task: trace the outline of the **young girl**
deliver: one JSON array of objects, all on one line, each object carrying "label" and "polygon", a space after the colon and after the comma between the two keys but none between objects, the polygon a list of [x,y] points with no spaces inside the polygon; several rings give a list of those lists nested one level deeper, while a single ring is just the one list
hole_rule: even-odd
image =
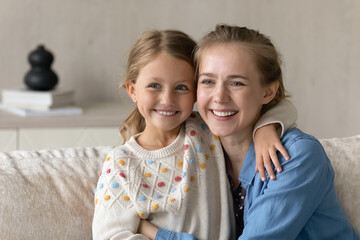
[{"label": "young girl", "polygon": [[[95,209],[93,223],[93,239],[142,239],[155,238],[160,239],[191,238],[190,234],[200,239],[230,239],[234,237],[234,224],[232,213],[231,195],[225,168],[224,156],[219,139],[211,133],[198,114],[192,113],[193,105],[195,101],[195,86],[193,62],[193,53],[196,43],[183,32],[167,30],[168,31],[148,31],[143,34],[134,46],[129,55],[127,75],[124,85],[129,95],[137,104],[137,108],[126,121],[122,130],[123,136],[127,139],[126,132],[133,136],[122,146],[117,147],[110,152],[105,160],[95,193]],[[145,235],[137,234],[141,219],[146,219],[158,227],[168,229]],[[290,116],[289,121],[285,123],[285,127],[290,125],[295,119]],[[268,122],[272,122],[268,116]]]}]

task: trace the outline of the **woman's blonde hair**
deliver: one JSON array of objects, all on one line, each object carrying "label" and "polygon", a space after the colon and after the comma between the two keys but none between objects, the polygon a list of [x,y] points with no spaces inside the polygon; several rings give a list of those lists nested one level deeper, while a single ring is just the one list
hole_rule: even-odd
[{"label": "woman's blonde hair", "polygon": [[235,43],[249,50],[252,54],[257,68],[261,76],[261,84],[265,86],[276,81],[279,81],[279,87],[274,98],[267,104],[262,107],[261,114],[262,114],[272,107],[279,103],[283,99],[287,97],[283,82],[280,55],[271,41],[270,38],[262,34],[255,30],[249,29],[245,27],[233,26],[222,24],[216,26],[215,30],[206,34],[198,44],[195,55],[196,73],[196,77],[198,77],[198,70],[203,55],[206,50],[212,46],[224,43]]},{"label": "woman's blonde hair", "polygon": [[[156,57],[159,53],[163,52],[171,56],[185,61],[194,67],[193,56],[194,50],[196,46],[196,42],[183,32],[176,30],[166,30],[162,31],[154,30],[150,30],[144,32],[133,46],[129,54],[127,65],[127,71],[125,80],[120,83],[120,88],[131,82],[135,84],[141,69]],[[120,131],[125,143],[129,137],[143,131],[145,127],[145,120],[137,108],[136,108],[125,121],[121,127]]]}]

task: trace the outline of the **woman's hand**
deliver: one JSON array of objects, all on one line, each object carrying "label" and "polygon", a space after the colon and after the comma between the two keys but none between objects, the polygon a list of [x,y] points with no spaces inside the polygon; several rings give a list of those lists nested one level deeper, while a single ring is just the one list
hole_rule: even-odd
[{"label": "woman's hand", "polygon": [[192,235],[192,234],[180,232],[174,232],[164,229],[160,229],[151,223],[146,220],[141,219],[140,222],[138,229],[138,233],[139,233],[145,236],[151,240],[162,240],[166,239],[179,240],[197,240],[197,238]]},{"label": "woman's hand", "polygon": [[275,180],[275,175],[272,166],[271,161],[279,174],[282,170],[282,169],[277,156],[277,150],[283,155],[286,160],[289,160],[290,158],[287,152],[283,146],[279,138],[276,128],[276,124],[269,124],[258,129],[255,134],[254,139],[254,144],[256,156],[256,167],[255,171],[260,173],[261,178],[264,182],[266,180],[265,167],[271,180]]}]

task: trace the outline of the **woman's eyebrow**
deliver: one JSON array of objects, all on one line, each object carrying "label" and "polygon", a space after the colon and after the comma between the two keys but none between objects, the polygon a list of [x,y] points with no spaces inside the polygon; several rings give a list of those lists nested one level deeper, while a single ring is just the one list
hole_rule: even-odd
[{"label": "woman's eyebrow", "polygon": [[231,79],[235,79],[240,78],[246,80],[250,80],[248,78],[242,75],[230,75],[226,78]]},{"label": "woman's eyebrow", "polygon": [[205,73],[207,72],[199,74],[199,77],[203,76],[210,77],[216,77],[216,75],[212,73]]}]

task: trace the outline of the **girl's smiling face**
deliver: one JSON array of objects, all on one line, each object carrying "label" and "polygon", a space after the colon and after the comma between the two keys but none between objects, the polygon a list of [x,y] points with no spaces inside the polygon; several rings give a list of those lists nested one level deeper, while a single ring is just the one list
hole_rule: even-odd
[{"label": "girl's smiling face", "polygon": [[188,118],[192,111],[195,100],[195,92],[194,69],[190,64],[183,60],[171,56],[165,53],[160,53],[151,61],[142,68],[135,83],[130,83],[126,85],[129,96],[137,103],[138,108],[146,123],[145,130],[156,131],[169,132],[173,131],[177,133],[180,128],[182,123]]},{"label": "girl's smiling face", "polygon": [[244,47],[239,44],[233,43],[223,43],[213,45],[204,51],[200,62],[197,95],[197,106],[202,117],[214,134],[223,137],[240,134],[251,134],[253,127],[259,116],[262,105],[269,102],[268,89],[266,86],[262,86],[260,76],[251,53]]}]

